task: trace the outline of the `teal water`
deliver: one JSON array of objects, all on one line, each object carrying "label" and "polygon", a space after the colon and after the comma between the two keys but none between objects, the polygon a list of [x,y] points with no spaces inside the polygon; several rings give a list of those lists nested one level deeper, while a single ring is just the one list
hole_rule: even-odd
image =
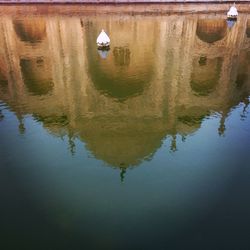
[{"label": "teal water", "polygon": [[[209,15],[131,16],[58,16],[54,15],[34,16],[2,16],[0,20],[0,155],[1,241],[6,249],[249,249],[250,202],[249,197],[250,124],[249,111],[250,89],[250,56],[249,15],[241,15],[234,25],[227,23],[224,16]],[[95,40],[103,27],[111,38],[110,51],[97,51]]]}]

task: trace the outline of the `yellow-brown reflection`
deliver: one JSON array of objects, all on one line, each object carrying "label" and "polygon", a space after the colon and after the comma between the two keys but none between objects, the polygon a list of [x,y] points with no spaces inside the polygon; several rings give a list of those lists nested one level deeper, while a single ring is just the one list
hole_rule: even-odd
[{"label": "yellow-brown reflection", "polygon": [[45,20],[41,18],[26,18],[22,20],[13,20],[14,28],[19,38],[23,41],[31,43],[36,43],[42,41],[46,36],[46,27]]},{"label": "yellow-brown reflection", "polygon": [[5,63],[4,58],[0,57],[0,85],[1,91],[6,92],[8,87],[8,81],[7,76],[8,74],[7,69],[7,65]]},{"label": "yellow-brown reflection", "polygon": [[199,60],[195,59],[193,66],[193,72],[191,76],[191,87],[193,91],[199,95],[207,95],[214,90],[219,81],[221,70],[222,62],[222,58],[215,58],[209,59],[205,57],[200,57]]},{"label": "yellow-brown reflection", "polygon": [[250,38],[250,19],[249,18],[247,22],[247,26],[246,33],[248,38]]},{"label": "yellow-brown reflection", "polygon": [[221,19],[201,19],[203,20],[199,20],[197,26],[197,36],[203,41],[208,43],[212,43],[220,40],[223,39],[226,34],[227,30],[227,25],[225,20]]},{"label": "yellow-brown reflection", "polygon": [[[105,61],[100,60],[95,50],[88,50],[88,56],[89,64],[91,64],[90,71],[90,76],[97,89],[99,89],[103,94],[107,94],[112,97],[122,101],[133,96],[140,95],[148,85],[152,78],[154,66],[153,51],[156,41],[156,37],[148,34],[149,29],[154,35],[154,32],[157,28],[157,23],[145,21],[146,22],[136,22],[128,20],[124,20],[123,22],[117,21],[113,21],[112,24],[106,23],[108,33],[110,33],[111,39],[111,50]],[[91,28],[86,30],[86,36],[88,47],[95,43],[96,35],[103,28],[103,23],[96,21]]]},{"label": "yellow-brown reflection", "polygon": [[240,89],[245,89],[246,92],[248,90],[246,89],[250,79],[250,51],[246,52],[248,53],[241,53],[239,56],[239,61],[238,70],[235,83],[237,88]]},{"label": "yellow-brown reflection", "polygon": [[[142,161],[151,157],[161,145],[164,138],[168,136],[172,138],[170,150],[174,151],[178,150],[177,135],[185,136],[198,130],[206,116],[210,115],[212,110],[221,113],[221,121],[217,131],[222,136],[226,131],[225,119],[231,108],[243,101],[246,105],[250,91],[249,70],[249,56],[250,46],[246,31],[248,26],[247,16],[242,15],[230,31],[225,30],[224,20],[204,22],[206,15],[200,20],[195,17],[178,16],[158,17],[136,17],[129,19],[112,16],[108,18],[100,17],[46,17],[39,19],[45,25],[46,35],[36,46],[29,46],[30,40],[26,41],[18,35],[12,17],[1,17],[0,56],[0,99],[7,103],[16,113],[20,121],[20,131],[25,132],[22,116],[29,113],[54,135],[62,136],[68,135],[70,150],[73,154],[75,149],[74,139],[78,138],[85,142],[86,146],[92,154],[110,165],[124,169],[130,166],[136,166]],[[104,60],[97,52],[95,41],[97,36],[103,27],[111,37],[111,49]],[[197,38],[197,32],[218,33],[224,39],[208,45]]]},{"label": "yellow-brown reflection", "polygon": [[[93,152],[96,158],[100,159],[113,166],[124,168],[138,165],[143,159],[148,158],[160,147],[162,139],[164,138],[165,134],[164,124],[161,120],[153,119],[138,119],[123,117],[116,117],[112,117],[85,119],[78,123],[78,131],[81,131],[79,135],[85,141],[88,148],[91,152]],[[81,126],[82,123],[86,125]]]},{"label": "yellow-brown reflection", "polygon": [[47,68],[43,58],[35,58],[33,59],[21,59],[20,64],[23,78],[25,86],[28,88],[29,92],[35,95],[45,95],[52,91],[53,87],[53,83],[50,78],[50,75],[48,75],[49,71],[48,66]]}]

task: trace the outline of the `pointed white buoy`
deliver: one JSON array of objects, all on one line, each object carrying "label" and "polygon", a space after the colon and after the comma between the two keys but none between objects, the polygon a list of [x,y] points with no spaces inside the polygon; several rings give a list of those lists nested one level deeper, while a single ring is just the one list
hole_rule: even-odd
[{"label": "pointed white buoy", "polygon": [[96,40],[98,48],[102,49],[109,48],[110,44],[110,39],[103,29],[102,30],[98,37],[97,36],[97,40]]},{"label": "pointed white buoy", "polygon": [[227,13],[227,18],[230,19],[237,19],[238,13],[237,8],[236,10],[235,2],[234,5],[230,7],[230,9]]}]

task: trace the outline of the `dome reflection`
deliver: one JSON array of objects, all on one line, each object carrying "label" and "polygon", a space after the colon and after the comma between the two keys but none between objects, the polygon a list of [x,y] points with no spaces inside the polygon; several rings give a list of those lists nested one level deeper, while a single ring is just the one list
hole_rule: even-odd
[{"label": "dome reflection", "polygon": [[[137,96],[142,94],[144,90],[148,87],[153,76],[153,54],[152,48],[154,44],[155,37],[150,36],[144,41],[135,37],[135,29],[140,28],[142,31],[151,29],[153,23],[147,22],[140,26],[142,27],[136,27],[133,22],[126,20],[126,26],[122,25],[122,23],[116,22],[112,23],[112,27],[109,32],[111,41],[111,50],[107,60],[100,60],[96,54],[96,51],[89,49],[88,53],[89,69],[90,76],[96,88],[102,93],[114,98],[119,101],[124,101],[132,97]],[[94,35],[98,33],[97,31],[101,29],[99,23],[97,23],[92,27],[96,32],[87,32],[87,43],[89,48],[91,48],[96,38]]]},{"label": "dome reflection", "polygon": [[195,59],[193,66],[193,71],[190,85],[191,85],[192,90],[197,94],[203,96],[207,95],[213,91],[218,83],[221,71],[221,68],[223,59],[221,58],[206,59],[200,58],[198,63]]},{"label": "dome reflection", "polygon": [[213,43],[220,40],[224,38],[227,32],[227,25],[226,20],[220,19],[202,19],[198,21],[196,33],[200,40],[201,40],[207,43]]},{"label": "dome reflection", "polygon": [[96,158],[104,161],[108,164],[115,167],[124,168],[135,166],[140,164],[140,162],[150,157],[159,148],[166,133],[162,121],[154,121],[156,120],[145,121],[145,119],[128,119],[120,117],[106,117],[103,119],[91,119],[85,122],[83,121],[86,125],[78,128],[80,133],[80,136],[86,143],[87,148],[92,152]]}]

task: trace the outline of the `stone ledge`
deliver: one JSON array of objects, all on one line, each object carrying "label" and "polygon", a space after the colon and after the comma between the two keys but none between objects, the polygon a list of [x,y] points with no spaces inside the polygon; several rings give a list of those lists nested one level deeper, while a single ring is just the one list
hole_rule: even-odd
[{"label": "stone ledge", "polygon": [[[211,14],[215,15],[220,14],[225,16],[232,3],[228,2],[218,2],[215,4],[211,2],[208,3],[204,2],[169,2],[154,3],[130,2],[121,2],[117,4],[109,2],[108,3],[100,2],[98,4],[93,2],[92,3],[80,0],[76,3],[72,2],[67,2],[65,5],[65,1],[61,2],[39,2],[33,3],[32,1],[28,2],[23,0],[20,0],[24,2],[10,2],[14,0],[9,0],[7,4],[6,1],[2,2],[0,10],[0,15],[22,16],[33,15],[85,15],[121,15],[119,14],[128,15],[142,15],[144,16],[181,14]],[[246,13],[250,13],[250,6],[248,2],[243,2],[241,3],[237,3],[237,8],[240,14]]]},{"label": "stone ledge", "polygon": [[[42,3],[53,4],[101,4],[132,4],[144,4],[148,3],[149,4],[154,3],[158,4],[165,3],[215,3],[213,4],[230,3],[235,2],[235,0],[184,0],[0,0],[0,4],[38,4]],[[250,0],[237,0],[237,3],[250,3]]]}]

